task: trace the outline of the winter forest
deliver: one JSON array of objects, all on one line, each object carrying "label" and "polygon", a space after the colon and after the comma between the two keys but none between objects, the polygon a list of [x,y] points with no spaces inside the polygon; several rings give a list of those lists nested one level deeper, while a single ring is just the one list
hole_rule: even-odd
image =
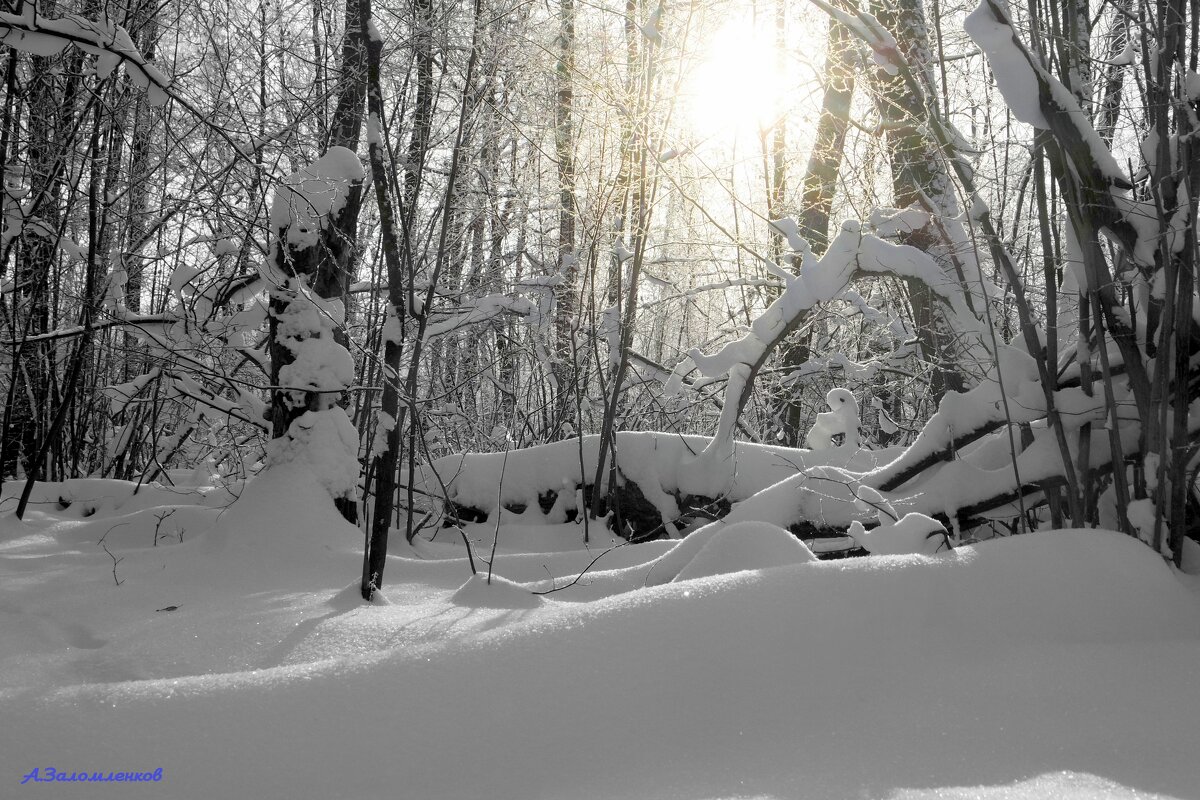
[{"label": "winter forest", "polygon": [[1200,313],[1196,216],[1200,190],[1200,5],[1192,0],[599,0],[0,0],[0,796],[231,798],[1200,798]]}]

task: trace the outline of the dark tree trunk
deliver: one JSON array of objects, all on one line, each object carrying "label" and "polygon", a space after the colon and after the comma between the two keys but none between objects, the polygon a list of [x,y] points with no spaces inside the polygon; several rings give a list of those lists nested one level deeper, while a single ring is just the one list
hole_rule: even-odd
[{"label": "dark tree trunk", "polygon": [[[856,55],[851,34],[841,23],[831,19],[823,78],[825,90],[813,148],[802,181],[802,198],[797,222],[800,235],[809,243],[815,255],[822,255],[828,247],[830,216],[843,157],[851,103],[855,85],[854,59]],[[802,442],[805,413],[802,405],[788,397],[780,411],[784,445],[797,448]],[[785,370],[796,370],[811,357],[809,343],[806,338],[792,341],[786,345],[782,357]]]},{"label": "dark tree trunk", "polygon": [[[400,369],[407,312],[412,303],[414,262],[411,241],[415,200],[419,196],[424,161],[431,131],[434,95],[431,0],[416,0],[414,25],[415,67],[417,81],[412,130],[408,145],[398,214],[394,211],[382,149],[382,130],[385,120],[380,71],[382,41],[367,40],[368,106],[381,128],[379,142],[372,138],[369,149],[373,180],[379,212],[388,279],[388,304],[391,316],[385,328],[382,377],[381,422],[388,425],[382,452],[375,453],[373,468],[375,480],[374,510],[369,541],[366,548],[361,589],[364,599],[370,600],[375,590],[382,588],[389,533],[395,514],[398,478],[407,408],[402,405]],[[367,30],[371,23],[370,0],[363,0],[361,29]]]},{"label": "dark tree trunk", "polygon": [[[957,216],[957,203],[949,174],[936,143],[923,130],[928,111],[926,100],[935,96],[932,68],[933,61],[922,0],[871,0],[870,10],[894,36],[919,85],[919,93],[900,75],[881,69],[875,75],[877,108],[886,125],[886,142],[890,160],[895,205],[899,208],[918,207],[932,214],[931,222],[921,229],[903,234],[900,241],[926,251],[943,261],[953,258],[953,246],[940,227],[939,216]],[[949,330],[939,301],[923,284],[907,279],[905,284],[913,316],[912,322],[926,359],[932,363],[931,394],[937,403],[947,390],[960,391],[965,388],[964,376],[957,368],[954,339]]]}]

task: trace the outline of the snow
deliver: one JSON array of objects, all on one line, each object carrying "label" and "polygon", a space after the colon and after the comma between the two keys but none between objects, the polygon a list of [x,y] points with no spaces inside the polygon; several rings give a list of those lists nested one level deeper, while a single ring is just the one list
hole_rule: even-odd
[{"label": "snow", "polygon": [[[527,298],[511,297],[501,294],[495,294],[468,301],[457,308],[443,319],[430,323],[426,330],[426,337],[430,339],[448,334],[466,327],[488,322],[505,313],[536,318],[539,310],[537,304]],[[397,327],[390,317],[388,322],[394,325],[387,332],[391,338],[396,339]]]},{"label": "snow", "polygon": [[270,212],[271,229],[297,228],[314,235],[320,227],[319,218],[334,214],[344,206],[351,185],[364,179],[365,173],[357,154],[347,148],[334,146],[310,165],[285,178],[277,191]]},{"label": "snow", "polygon": [[95,71],[100,78],[108,78],[119,64],[124,64],[128,78],[133,85],[147,91],[147,99],[152,105],[161,106],[169,99],[170,80],[139,53],[126,30],[107,19],[95,21],[71,13],[56,19],[39,14],[35,4],[30,3],[19,13],[0,12],[0,42],[32,55],[46,57],[56,55],[71,43],[84,52],[97,57]]},{"label": "snow", "polygon": [[859,444],[858,426],[859,422],[859,411],[857,400],[849,390],[842,388],[834,388],[828,393],[826,399],[830,411],[818,414],[806,438],[806,444],[813,450],[823,450],[834,447],[833,437],[839,435],[844,437],[841,447],[857,448]]},{"label": "snow", "polygon": [[[791,328],[816,306],[839,298],[857,273],[903,276],[919,279],[946,302],[949,324],[971,343],[986,350],[988,346],[980,321],[971,311],[962,287],[944,272],[928,254],[914,247],[892,243],[864,230],[860,223],[847,221],[821,258],[815,258],[806,242],[794,235],[801,263],[796,275],[768,262],[765,267],[785,284],[783,291],[751,324],[748,332],[710,355],[693,348],[676,368],[667,384],[667,394],[677,392],[684,374],[698,368],[707,379],[727,375],[725,400],[717,431],[703,453],[689,462],[689,471],[701,485],[719,488],[709,494],[721,494],[729,488],[720,479],[732,480],[729,470],[736,419],[741,410],[738,400],[755,371]],[[772,222],[775,229],[786,235],[796,226],[785,219]]]},{"label": "snow", "polygon": [[[693,541],[626,546],[610,552],[572,588],[536,597],[603,551],[498,552],[492,583],[470,573],[462,548],[446,541],[396,547],[388,563],[387,605],[361,604],[352,585],[361,568],[361,532],[342,522],[312,471],[299,463],[268,470],[241,487],[168,489],[101,480],[40,486],[26,521],[12,519],[12,484],[0,502],[0,775],[3,796],[126,798],[136,792],[108,782],[52,791],[19,781],[32,772],[163,771],[152,793],[163,798],[521,798],[1195,798],[1200,773],[1192,748],[1200,709],[1200,587],[1132,539],[1100,530],[1043,532],[940,553],[818,562],[777,527],[732,523],[701,539],[678,582],[656,581],[667,557]],[[149,544],[163,503],[191,511],[185,535]],[[106,528],[117,570],[96,541]],[[61,510],[55,500],[66,488],[76,501]]]},{"label": "snow", "polygon": [[401,320],[395,307],[389,304],[386,308],[386,319],[381,332],[381,338],[384,343],[401,344],[404,338]]},{"label": "snow", "polygon": [[1200,544],[1191,539],[1185,538],[1183,542],[1181,570],[1185,573],[1191,575],[1200,575]]},{"label": "snow", "polygon": [[[713,497],[724,496],[738,502],[811,466],[831,465],[863,471],[872,470],[898,457],[899,449],[869,451],[843,447],[819,452],[737,442],[721,469],[706,473],[692,469],[692,460],[712,443],[709,437],[650,432],[619,431],[614,456],[621,476],[636,483],[667,521],[675,519],[679,512],[672,492]],[[574,489],[593,479],[599,448],[599,436],[587,434],[581,443],[575,438],[509,452],[506,461],[504,453],[473,453],[448,456],[421,467],[416,489],[437,499],[444,496],[460,505],[478,509],[490,515],[505,506],[523,505],[536,513],[540,497],[553,490],[558,496],[547,515],[526,513],[527,524],[562,523],[568,511],[577,507]]]},{"label": "snow", "polygon": [[[1041,104],[1045,99],[1059,109],[1075,129],[1088,150],[1094,165],[1113,186],[1131,188],[1128,177],[1092,124],[1089,116],[1081,109],[1077,97],[1048,71],[1038,65],[1015,32],[1006,0],[981,0],[980,4],[965,20],[964,29],[986,55],[1003,98],[1018,120],[1037,128],[1047,129],[1051,128]],[[1042,87],[1049,93],[1049,98],[1043,98]]]},{"label": "snow", "polygon": [[890,75],[898,74],[899,67],[895,60],[899,54],[899,46],[894,37],[874,15],[858,9],[851,11],[844,10],[821,0],[815,0],[815,4],[831,17],[843,25],[871,48],[873,61]]},{"label": "snow", "polygon": [[295,362],[281,366],[279,373],[280,385],[288,388],[295,397],[297,405],[303,405],[306,392],[320,392],[331,396],[329,400],[336,400],[336,396],[354,381],[354,361],[346,348],[331,338],[322,337],[303,339],[292,343],[291,347],[295,355]]},{"label": "snow", "polygon": [[317,472],[319,481],[333,497],[355,498],[358,490],[358,434],[343,410],[336,405],[355,378],[355,362],[347,348],[337,341],[336,332],[345,322],[345,305],[340,298],[322,298],[310,289],[311,274],[293,274],[285,265],[293,251],[317,246],[323,232],[349,199],[352,189],[363,180],[365,174],[357,155],[350,149],[334,146],[312,164],[285,178],[275,193],[270,212],[271,254],[259,264],[259,273],[269,287],[273,299],[283,299],[282,308],[272,310],[277,322],[275,340],[290,351],[292,359],[278,368],[279,392],[285,405],[308,410],[292,421],[284,435],[268,444],[269,461],[274,467],[300,461]]},{"label": "snow", "polygon": [[375,432],[372,440],[372,444],[369,457],[374,458],[388,452],[387,440],[389,433],[395,429],[397,422],[393,416],[385,412],[380,411],[377,415]]},{"label": "snow", "polygon": [[1186,97],[1193,102],[1200,101],[1200,75],[1193,71],[1189,70],[1186,75],[1184,83],[1185,93]]},{"label": "snow", "polygon": [[[684,495],[726,499],[735,503],[725,522],[761,521],[784,527],[805,523],[836,529],[878,518],[873,509],[885,505],[892,521],[913,513],[927,516],[955,514],[1012,516],[1020,510],[999,497],[1033,492],[1035,483],[1062,480],[1065,466],[1055,436],[1045,421],[1045,400],[1032,359],[1021,348],[1002,348],[998,368],[1009,394],[1007,416],[999,383],[991,379],[964,393],[947,393],[939,409],[910,447],[869,450],[847,445],[814,451],[736,442],[719,460],[704,462],[697,455],[713,453],[713,438],[650,432],[621,432],[615,450],[620,482],[634,482],[661,517],[665,529],[680,521],[679,501]],[[521,521],[532,526],[563,524],[579,504],[575,490],[593,476],[599,438],[586,435],[582,441],[571,439],[509,453],[467,454],[445,457],[421,468],[417,489],[441,520],[441,497],[493,517],[522,506]],[[1076,387],[1055,392],[1055,402],[1062,414],[1072,463],[1078,463],[1081,438],[1076,432],[1087,422],[1102,423],[1105,417],[1104,396],[1089,397]],[[1111,457],[1107,429],[1095,423],[1087,441],[1091,468],[1104,467]],[[1028,423],[1034,440],[1013,458],[1007,424]],[[1135,450],[1138,426],[1124,424],[1119,431],[1126,453]],[[1118,387],[1113,400],[1120,409],[1132,403],[1128,387]],[[854,396],[839,388],[830,402],[852,401]],[[1189,430],[1200,430],[1199,412],[1189,418]],[[835,413],[846,413],[845,425],[858,418],[852,407]],[[953,461],[944,458],[952,448],[957,454]],[[832,437],[831,424],[824,424],[827,439]]]},{"label": "snow", "polygon": [[1032,68],[1007,19],[998,19],[992,9],[993,4],[1007,14],[1007,4],[1001,0],[982,0],[977,8],[965,18],[964,30],[986,55],[993,76],[1005,102],[1019,121],[1037,128],[1048,129],[1049,124],[1040,108],[1037,74]]},{"label": "snow", "polygon": [[[289,248],[299,250],[314,246],[318,242],[321,230],[345,205],[353,186],[361,183],[365,177],[365,172],[357,154],[347,148],[334,146],[313,163],[282,179],[274,195],[269,216],[269,226],[273,234],[285,232],[283,238]],[[271,256],[261,262],[260,267],[264,279],[272,286],[284,286],[287,282],[287,276],[277,268],[274,250],[279,244],[273,241]]]},{"label": "snow", "polygon": [[608,364],[613,365],[619,364],[621,352],[620,320],[618,306],[614,305],[604,308],[600,313],[600,318],[596,329],[597,338],[603,340],[607,346]]},{"label": "snow", "polygon": [[471,576],[462,586],[450,596],[449,602],[455,606],[484,609],[533,609],[542,605],[542,600],[536,595],[514,582],[498,576],[493,576],[490,581],[486,573],[478,573]]},{"label": "snow", "polygon": [[1,29],[6,29],[3,36],[0,40],[5,44],[32,55],[42,57],[50,57],[56,55],[66,47],[66,40],[46,33],[22,30],[11,23],[6,18],[0,21]]},{"label": "snow", "polygon": [[919,513],[910,513],[895,522],[887,521],[870,530],[866,530],[862,524],[856,520],[850,525],[848,532],[858,545],[873,555],[898,555],[920,553],[932,555],[946,548],[945,530],[943,525],[930,517]]},{"label": "snow", "polygon": [[1128,66],[1135,64],[1136,54],[1133,47],[1132,39],[1127,38],[1123,50],[1113,59],[1108,63],[1113,66]]},{"label": "snow", "polygon": [[332,497],[356,497],[360,470],[357,456],[358,433],[344,410],[337,405],[318,411],[307,410],[292,421],[285,435],[268,443],[267,449],[269,464],[279,466],[301,462],[308,466]]},{"label": "snow", "polygon": [[661,18],[663,13],[663,5],[661,4],[653,9],[645,24],[638,26],[640,31],[647,41],[653,44],[662,44]]},{"label": "snow", "polygon": [[124,410],[131,400],[139,395],[148,383],[157,378],[161,371],[155,368],[127,382],[108,386],[100,391],[110,399],[110,412],[114,417]]},{"label": "snow", "polygon": [[701,549],[679,572],[673,580],[680,581],[703,578],[749,570],[764,569],[814,561],[816,556],[791,533],[778,526],[759,522],[741,522],[719,528],[711,536],[700,537],[704,543]]}]

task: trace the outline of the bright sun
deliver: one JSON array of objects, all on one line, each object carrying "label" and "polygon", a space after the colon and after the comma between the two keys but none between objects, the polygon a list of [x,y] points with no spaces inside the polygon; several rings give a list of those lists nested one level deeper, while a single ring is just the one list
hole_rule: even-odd
[{"label": "bright sun", "polygon": [[768,33],[758,30],[748,19],[726,22],[710,39],[704,55],[685,80],[681,94],[685,117],[697,137],[730,139],[749,134],[757,136],[760,128],[771,126],[782,109],[783,82],[777,71],[774,43]]}]

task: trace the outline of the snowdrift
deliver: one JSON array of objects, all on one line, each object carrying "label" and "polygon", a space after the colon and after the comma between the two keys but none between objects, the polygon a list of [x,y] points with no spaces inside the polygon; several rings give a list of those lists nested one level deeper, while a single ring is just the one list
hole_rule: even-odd
[{"label": "snowdrift", "polygon": [[[123,584],[115,586],[107,556],[92,549],[53,556],[77,520],[4,521],[0,533],[0,718],[0,796],[216,798],[637,798],[1142,797],[1197,798],[1200,767],[1193,754],[1200,716],[1200,605],[1181,577],[1137,541],[1102,531],[1064,531],[999,540],[946,553],[819,562],[795,548],[789,565],[756,568],[783,544],[768,526],[747,526],[761,538],[739,546],[728,525],[673,574],[684,579],[649,586],[676,545],[659,542],[616,549],[570,590],[534,596],[596,553],[507,554],[497,559],[495,586],[471,576],[462,557],[431,559],[411,550],[389,559],[388,605],[364,606],[352,596],[361,543],[318,499],[311,478],[296,467],[259,478],[211,529],[172,545],[115,551]],[[35,767],[66,771],[164,771],[152,788],[111,784],[19,785]]]}]

